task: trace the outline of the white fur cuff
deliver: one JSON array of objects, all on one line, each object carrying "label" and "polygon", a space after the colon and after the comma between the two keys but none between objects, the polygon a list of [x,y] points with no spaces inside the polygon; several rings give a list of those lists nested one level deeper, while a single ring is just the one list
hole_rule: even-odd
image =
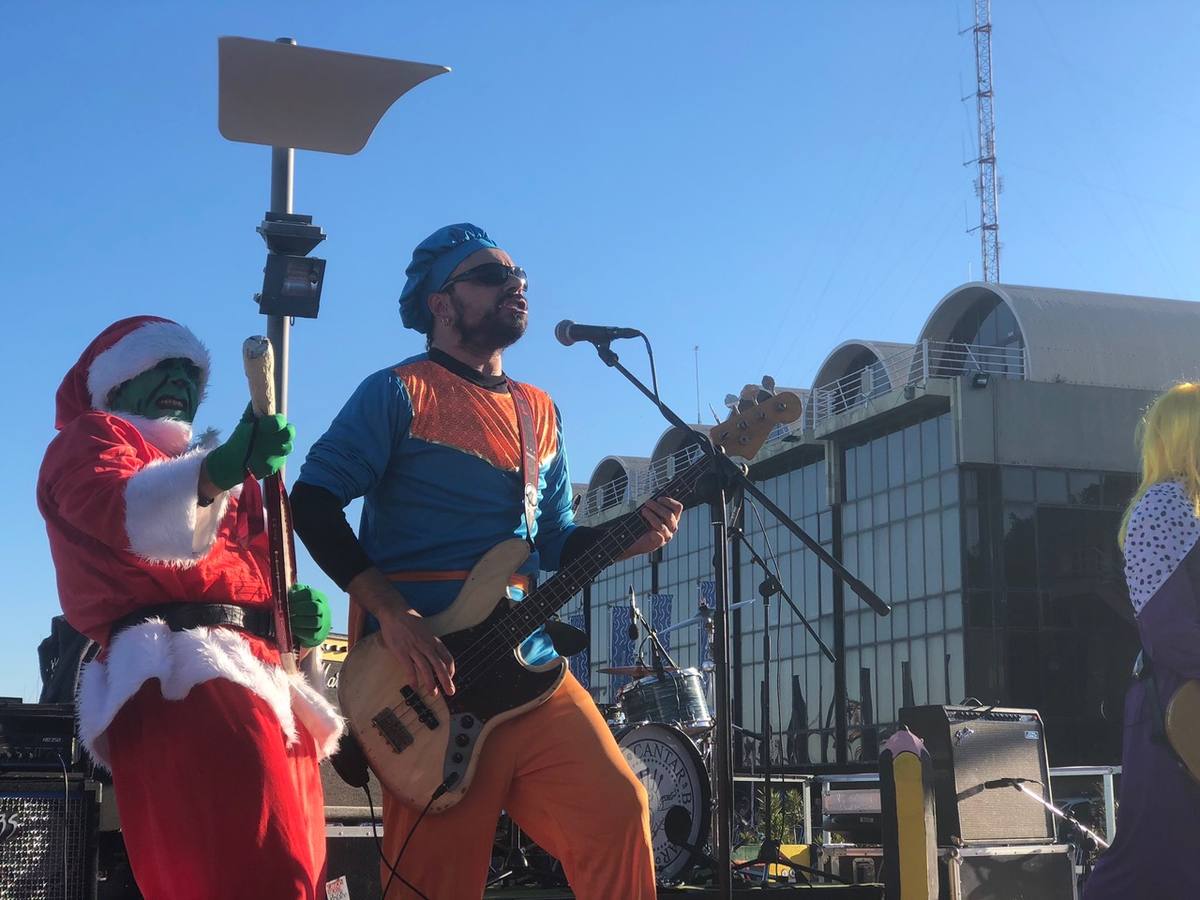
[{"label": "white fur cuff", "polygon": [[223,492],[209,507],[198,507],[197,491],[200,468],[209,450],[196,449],[178,458],[152,462],[129,479],[125,492],[126,510],[126,529],[130,550],[147,561],[189,568],[210,552],[214,544],[218,527],[227,507],[228,495]]},{"label": "white fur cuff", "polygon": [[110,645],[106,660],[89,662],[83,670],[77,702],[80,738],[96,761],[107,768],[109,761],[106,731],[123,705],[137,693],[145,682],[158,678],[165,700],[183,700],[193,686],[220,677],[245,688],[263,699],[273,711],[290,746],[297,738],[297,720],[313,737],[320,759],[335,751],[343,726],[342,719],[323,695],[300,674],[289,676],[282,668],[266,664],[253,655],[244,637],[231,629],[202,627],[173,633],[160,618],[123,630]]}]

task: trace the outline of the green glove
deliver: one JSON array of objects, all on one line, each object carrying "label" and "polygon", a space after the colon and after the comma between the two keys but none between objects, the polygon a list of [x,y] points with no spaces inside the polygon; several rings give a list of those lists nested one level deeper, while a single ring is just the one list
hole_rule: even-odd
[{"label": "green glove", "polygon": [[227,490],[242,482],[247,472],[260,479],[276,473],[282,468],[293,447],[295,430],[282,415],[254,417],[249,408],[227,441],[210,452],[205,461],[208,477],[220,490]]},{"label": "green glove", "polygon": [[310,648],[319,646],[331,631],[331,616],[329,602],[323,592],[302,584],[296,584],[288,591],[290,622],[294,641],[301,647]]}]

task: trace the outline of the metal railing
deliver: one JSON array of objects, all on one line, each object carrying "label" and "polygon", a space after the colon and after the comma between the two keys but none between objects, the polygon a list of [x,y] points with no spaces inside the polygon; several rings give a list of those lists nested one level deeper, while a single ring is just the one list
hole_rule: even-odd
[{"label": "metal railing", "polygon": [[580,503],[580,516],[585,517],[594,517],[607,510],[635,500],[644,499],[665,485],[676,475],[701,456],[703,452],[697,444],[689,444],[674,453],[657,460],[648,467],[633,470],[588,490]]},{"label": "metal railing", "polygon": [[944,378],[979,373],[1017,379],[1025,378],[1025,355],[1022,347],[996,347],[950,342],[924,340],[918,344],[876,361],[864,368],[812,390],[805,418],[808,427],[814,427],[833,416],[849,411],[863,405],[873,398],[902,387],[923,383],[934,377]]},{"label": "metal railing", "polygon": [[[948,378],[977,373],[1022,380],[1025,376],[1025,355],[1022,347],[996,347],[950,342],[924,340],[918,344],[876,361],[864,368],[812,390],[802,417],[789,425],[776,425],[768,439],[768,444],[818,425],[834,416],[864,405],[873,398],[907,386],[925,383],[931,378]],[[628,472],[588,490],[580,501],[580,517],[594,517],[612,508],[644,499],[652,494],[703,453],[699,446],[690,444],[646,467]]]}]

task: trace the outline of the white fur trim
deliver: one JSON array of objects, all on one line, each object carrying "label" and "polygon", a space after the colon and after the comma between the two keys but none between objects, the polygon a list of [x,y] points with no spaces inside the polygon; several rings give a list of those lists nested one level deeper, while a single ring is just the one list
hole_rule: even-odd
[{"label": "white fur trim", "polygon": [[173,322],[148,322],[127,334],[106,350],[97,356],[88,370],[87,383],[93,408],[107,410],[108,396],[114,388],[155,366],[165,358],[188,358],[202,370],[200,391],[202,395],[208,379],[210,364],[209,352],[188,328]]},{"label": "white fur trim", "polygon": [[192,439],[192,424],[185,421],[167,418],[153,419],[122,412],[118,415],[136,428],[143,438],[163,452],[176,457],[186,450]]},{"label": "white fur trim", "polygon": [[80,738],[95,760],[107,768],[109,764],[106,731],[123,705],[149,680],[158,679],[165,700],[183,700],[194,686],[219,677],[244,687],[264,700],[274,712],[290,746],[297,740],[297,720],[314,739],[320,759],[335,751],[344,723],[332,705],[299,673],[289,676],[282,668],[266,664],[254,656],[242,635],[231,629],[202,627],[173,633],[160,618],[123,630],[113,641],[103,662],[95,660],[84,666],[77,700]]},{"label": "white fur trim", "polygon": [[218,527],[227,507],[229,493],[221,493],[209,507],[200,507],[197,502],[197,488],[201,464],[209,451],[198,448],[178,458],[151,462],[129,479],[125,489],[126,517],[125,525],[131,551],[147,561],[187,568],[193,566],[210,552],[215,541]]}]

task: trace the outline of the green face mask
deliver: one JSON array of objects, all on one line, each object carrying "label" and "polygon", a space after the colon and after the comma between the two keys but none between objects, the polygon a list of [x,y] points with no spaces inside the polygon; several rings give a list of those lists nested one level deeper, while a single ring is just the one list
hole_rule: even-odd
[{"label": "green face mask", "polygon": [[181,358],[167,359],[116,388],[110,396],[109,405],[114,411],[128,413],[151,419],[169,418],[192,423],[199,401],[200,369],[189,360]]}]

